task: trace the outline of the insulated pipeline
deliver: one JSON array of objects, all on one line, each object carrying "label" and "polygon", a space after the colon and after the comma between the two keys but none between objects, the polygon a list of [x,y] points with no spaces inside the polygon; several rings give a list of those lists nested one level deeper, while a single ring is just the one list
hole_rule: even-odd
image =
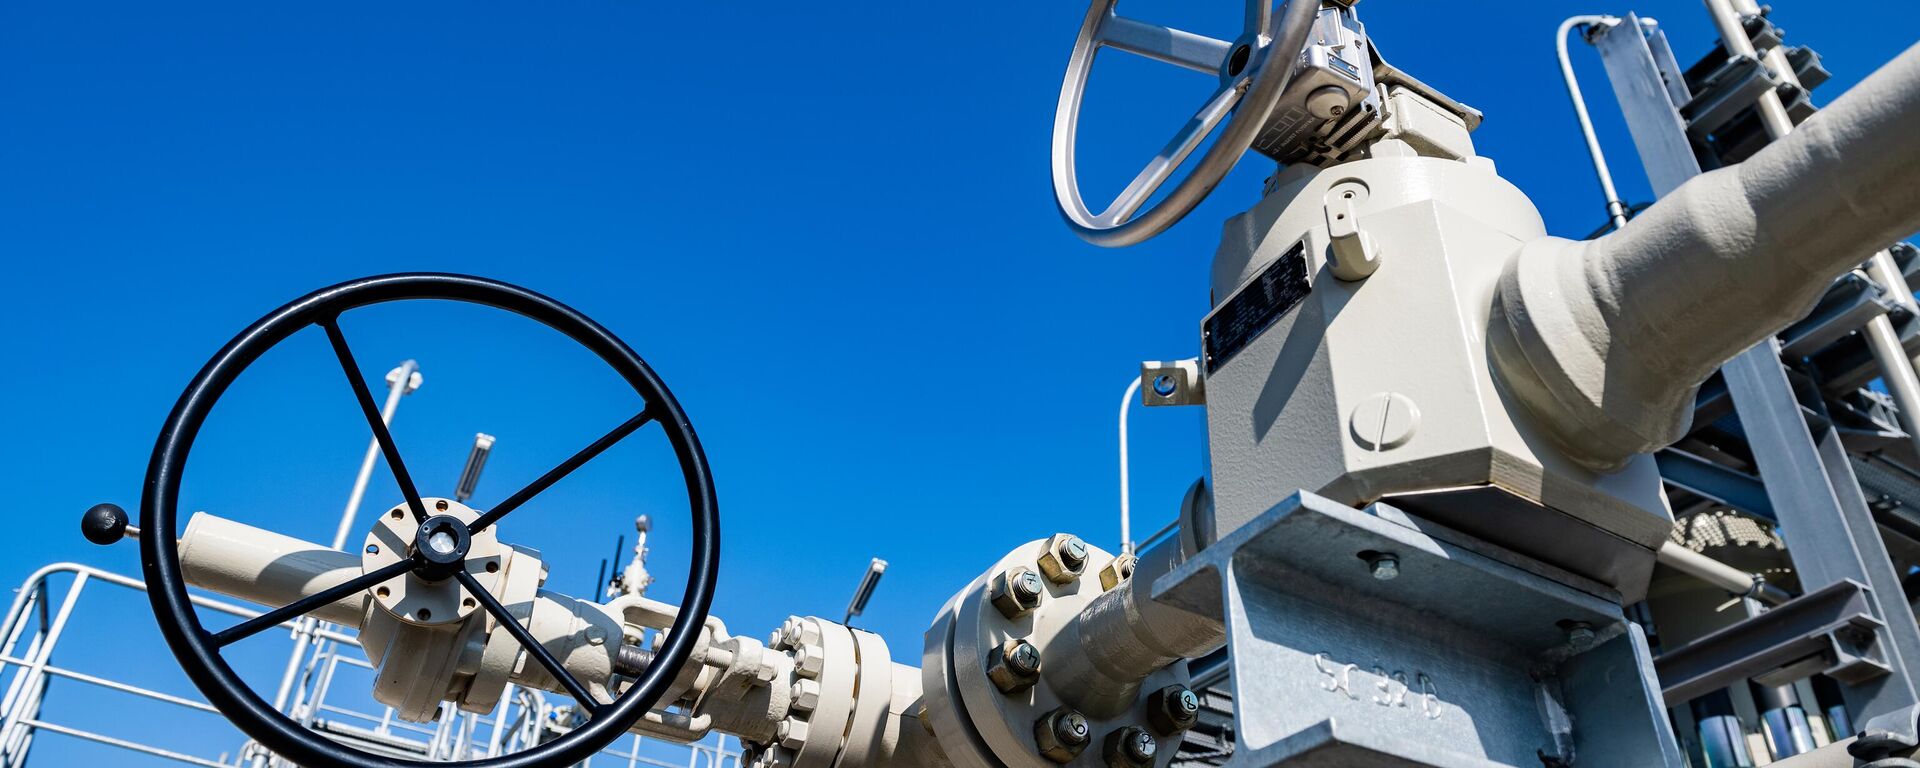
[{"label": "insulated pipeline", "polygon": [[1906,51],[1788,134],[1740,164],[1694,177],[1618,231],[1588,243],[1545,238],[1525,245],[1502,274],[1490,336],[1503,378],[1572,456],[1599,470],[1678,440],[1690,423],[1694,389],[1724,362],[1804,315],[1835,277],[1857,267],[1862,257],[1920,229],[1920,137],[1912,128],[1920,113],[1920,45]]}]

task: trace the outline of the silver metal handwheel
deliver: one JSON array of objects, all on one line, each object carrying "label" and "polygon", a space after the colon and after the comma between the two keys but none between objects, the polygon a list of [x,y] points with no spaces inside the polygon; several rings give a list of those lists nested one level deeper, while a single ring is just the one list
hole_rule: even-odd
[{"label": "silver metal handwheel", "polygon": [[[1099,246],[1118,247],[1139,243],[1162,232],[1188,214],[1226,176],[1265,125],[1289,82],[1298,55],[1305,47],[1320,5],[1318,0],[1289,0],[1274,14],[1271,0],[1247,0],[1241,37],[1229,42],[1121,16],[1114,10],[1118,0],[1094,0],[1079,33],[1065,76],[1055,116],[1051,161],[1056,202],[1067,223],[1084,239]],[[1096,54],[1105,46],[1219,77],[1219,86],[1200,108],[1105,210],[1095,215],[1083,201],[1076,174],[1075,149],[1081,103]],[[1140,210],[1188,157],[1224,121],[1219,137],[1190,173],[1156,205]]]}]

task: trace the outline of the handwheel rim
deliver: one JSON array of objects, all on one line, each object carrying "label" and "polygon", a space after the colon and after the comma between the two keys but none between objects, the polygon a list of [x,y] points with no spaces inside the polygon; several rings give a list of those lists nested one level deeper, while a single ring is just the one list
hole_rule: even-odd
[{"label": "handwheel rim", "polygon": [[581,762],[609,745],[656,704],[690,656],[710,609],[720,552],[717,503],[709,466],[685,412],[649,365],[611,332],[568,306],[531,290],[492,280],[458,274],[412,273],[361,278],[318,290],[277,309],[235,336],[199,371],[170,412],[150,459],[141,506],[141,558],[151,603],[163,636],[190,678],[214,706],[250,736],[275,753],[305,765],[402,767],[446,764],[377,756],[339,745],[296,723],[263,700],[225,661],[193,609],[179,559],[176,534],[178,491],[192,444],[219,399],[244,370],[268,350],[304,328],[352,309],[403,300],[450,300],[489,306],[533,319],[588,348],[622,376],[654,411],[681,465],[693,521],[688,585],[679,611],[652,663],[615,701],[600,708],[588,722],[556,740],[521,752],[461,764],[491,768],[520,768]]},{"label": "handwheel rim", "polygon": [[[1272,15],[1266,29],[1257,31],[1269,42],[1253,52],[1251,63],[1241,73],[1247,84],[1235,98],[1225,125],[1207,128],[1196,141],[1218,132],[1218,137],[1189,173],[1158,202],[1140,209],[1165,181],[1156,182],[1133,210],[1123,211],[1116,221],[1103,220],[1125,199],[1127,193],[1104,213],[1095,215],[1086,204],[1079,188],[1075,155],[1081,105],[1096,55],[1107,44],[1099,37],[1103,25],[1113,17],[1117,0],[1093,0],[1075,43],[1056,108],[1051,147],[1051,176],[1057,210],[1070,228],[1085,241],[1104,247],[1121,247],[1136,244],[1161,233],[1185,217],[1207,197],[1248,150],[1266,124],[1292,76],[1298,52],[1303,50],[1321,4],[1313,0],[1288,0],[1284,13]],[[1188,155],[1181,153],[1169,173],[1175,172]],[[1173,147],[1171,143],[1154,162],[1162,161]],[[1215,93],[1218,98],[1230,85]]]}]

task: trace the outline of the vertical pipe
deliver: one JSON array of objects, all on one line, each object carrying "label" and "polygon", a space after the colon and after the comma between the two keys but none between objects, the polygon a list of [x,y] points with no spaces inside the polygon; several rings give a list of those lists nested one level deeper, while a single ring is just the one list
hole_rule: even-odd
[{"label": "vertical pipe", "polygon": [[[1867,330],[1870,347],[1883,372],[1883,380],[1900,409],[1899,418],[1916,450],[1920,450],[1920,377],[1916,376],[1920,360],[1906,353],[1889,317],[1880,314],[1871,320]],[[1874,254],[1865,265],[1867,276],[1888,291],[1895,302],[1912,317],[1920,318],[1920,308],[1888,249],[1882,249]]]},{"label": "vertical pipe", "polygon": [[1135,375],[1130,381],[1124,393],[1120,404],[1118,420],[1120,522],[1121,554],[1131,554],[1133,550],[1133,542],[1130,535],[1130,495],[1128,429],[1128,417],[1131,405],[1140,388],[1140,375]]},{"label": "vertical pipe", "polygon": [[293,649],[288,658],[274,702],[274,710],[284,712],[288,699],[309,645],[308,640],[315,620],[303,616],[295,621],[292,632]]},{"label": "vertical pipe", "polygon": [[[1916,301],[1915,297],[1898,265],[1893,258],[1889,249],[1881,249],[1866,264],[1867,275],[1876,283],[1888,291],[1894,301],[1912,317],[1920,318],[1920,301]],[[1915,356],[1913,360],[1916,368],[1920,368],[1920,356]]]},{"label": "vertical pipe", "polygon": [[1917,450],[1920,450],[1920,376],[1916,376],[1914,367],[1888,317],[1884,314],[1873,317],[1865,327],[1864,334],[1869,347],[1882,371],[1882,378],[1899,409],[1899,418]]},{"label": "vertical pipe", "polygon": [[[1900,419],[1916,449],[1920,449],[1920,377],[1915,376],[1915,361],[1904,352],[1889,318],[1881,314],[1869,320],[1865,331],[1869,345],[1883,374],[1882,378],[1900,410]],[[1748,14],[1758,14],[1760,7],[1752,0],[1704,0],[1729,54],[1761,58],[1748,36],[1735,2],[1741,3]],[[1756,108],[1766,132],[1773,141],[1785,137],[1795,127],[1777,91],[1769,89],[1758,97]],[[1912,297],[1887,251],[1883,249],[1865,263],[1870,275],[1878,270],[1884,276],[1873,278],[1889,289],[1906,296],[1910,304]],[[1797,78],[1783,51],[1776,46],[1767,52],[1764,61],[1777,78],[1797,84]]]},{"label": "vertical pipe", "polygon": [[[376,439],[370,442],[331,546],[337,550],[342,548],[350,532],[381,449]],[[412,380],[419,368],[415,360],[407,360],[387,375],[392,384],[382,410],[382,422],[390,425],[402,396],[413,391]]]},{"label": "vertical pipe", "polygon": [[[1733,7],[1730,0],[1704,0],[1725,47],[1730,54],[1760,58],[1749,37],[1738,13]],[[1793,123],[1776,91],[1769,89],[1759,97],[1756,107],[1763,125],[1770,137],[1777,140],[1793,130]],[[1787,77],[1793,76],[1789,68]]]},{"label": "vertical pipe", "polygon": [[[35,700],[44,693],[45,669],[49,662],[50,655],[61,636],[82,590],[90,578],[86,572],[78,572],[52,624],[48,627],[38,653],[25,673],[26,678],[21,697],[4,721],[0,721],[0,749],[12,752],[13,745],[23,738],[30,729],[20,723],[29,707],[28,702]],[[37,703],[31,708],[37,711]]]},{"label": "vertical pipe", "polygon": [[1596,25],[1612,26],[1620,22],[1618,18],[1609,16],[1587,15],[1570,17],[1562,22],[1556,31],[1555,45],[1563,78],[1605,199],[1608,217],[1616,229],[1627,224],[1626,207],[1616,189],[1604,154],[1600,146],[1583,96],[1571,63],[1566,42],[1569,33],[1575,28]]},{"label": "vertical pipe", "polygon": [[487,757],[494,757],[500,754],[507,723],[506,716],[515,702],[515,687],[513,683],[507,683],[500,698],[502,703],[495,715],[489,740]]}]

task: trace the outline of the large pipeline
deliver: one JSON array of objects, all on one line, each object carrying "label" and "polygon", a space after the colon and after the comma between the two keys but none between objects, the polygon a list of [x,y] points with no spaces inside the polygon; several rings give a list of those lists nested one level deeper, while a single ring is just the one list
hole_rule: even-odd
[{"label": "large pipeline", "polygon": [[1916,44],[1785,136],[1736,166],[1705,173],[1682,185],[1622,229],[1586,243],[1547,238],[1528,243],[1509,261],[1498,287],[1489,337],[1502,380],[1571,457],[1595,469],[1615,469],[1634,455],[1667,446],[1688,432],[1696,388],[1723,363],[1805,315],[1834,278],[1862,264],[1872,253],[1920,229],[1920,46]]},{"label": "large pipeline", "polygon": [[1185,556],[1176,535],[1141,553],[1133,574],[1126,581],[1096,598],[1043,649],[1042,673],[1070,705],[1098,717],[1111,717],[1135,702],[1142,683],[1152,673],[1179,659],[1197,658],[1225,644],[1225,626],[1219,619],[1204,617],[1151,599],[1153,582],[1183,563]]}]

